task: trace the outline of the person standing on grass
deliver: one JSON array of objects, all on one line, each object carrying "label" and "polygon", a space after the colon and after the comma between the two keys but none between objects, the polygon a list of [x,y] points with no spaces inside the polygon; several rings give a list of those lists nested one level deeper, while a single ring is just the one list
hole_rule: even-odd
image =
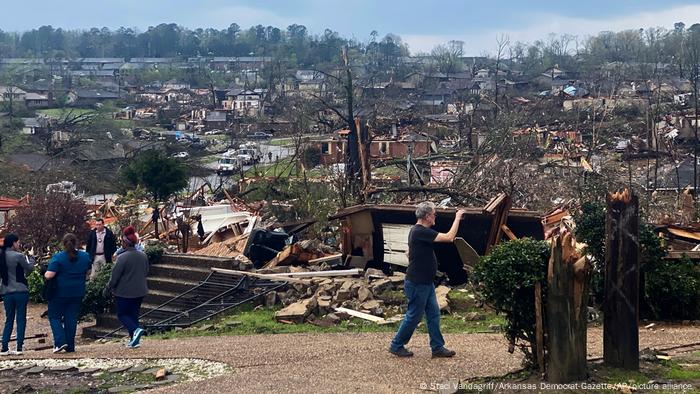
[{"label": "person standing on grass", "polygon": [[[34,269],[34,260],[19,252],[20,243],[17,234],[7,234],[4,238],[2,247],[0,249],[0,295],[2,295],[6,318],[1,342],[0,355],[21,355],[25,336],[27,307],[29,299],[29,293],[26,275]],[[15,318],[17,327],[16,342],[16,350],[11,352],[9,348],[9,342],[12,334]]]},{"label": "person standing on grass", "polygon": [[140,346],[140,339],[145,332],[139,325],[140,305],[148,292],[147,283],[147,277],[149,269],[149,264],[147,255],[135,247],[140,244],[135,230],[131,225],[123,230],[122,244],[125,251],[118,256],[105,292],[106,298],[111,292],[115,297],[118,318],[127,329],[129,333],[130,340],[126,346],[130,348],[136,348]]},{"label": "person standing on grass", "polygon": [[90,256],[92,265],[90,280],[95,279],[104,265],[112,263],[112,257],[116,250],[116,240],[112,231],[106,227],[103,219],[101,218],[96,219],[95,228],[89,233],[86,249]]},{"label": "person standing on grass", "polygon": [[78,241],[74,234],[68,233],[63,237],[62,244],[64,250],[54,255],[50,261],[44,277],[48,280],[56,280],[56,292],[48,303],[48,316],[54,340],[54,353],[75,351],[75,337],[77,329],[77,322],[83,297],[86,291],[86,281],[90,273],[92,261],[89,254],[77,249]]},{"label": "person standing on grass", "polygon": [[419,322],[425,314],[433,358],[455,356],[455,352],[444,347],[445,343],[440,328],[440,311],[436,296],[434,284],[434,278],[437,272],[437,261],[433,248],[435,242],[452,243],[455,238],[462,218],[466,211],[458,209],[450,229],[447,233],[440,233],[430,228],[435,225],[435,205],[431,202],[423,202],[417,206],[415,213],[418,222],[410,229],[408,240],[408,253],[409,261],[404,284],[404,291],[408,301],[408,307],[404,318],[390,346],[389,351],[399,357],[410,357],[414,354],[404,347],[409,341]]}]

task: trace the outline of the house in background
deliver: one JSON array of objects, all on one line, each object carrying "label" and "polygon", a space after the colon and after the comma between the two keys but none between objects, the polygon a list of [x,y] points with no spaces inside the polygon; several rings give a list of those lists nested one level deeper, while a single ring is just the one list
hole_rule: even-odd
[{"label": "house in background", "polygon": [[27,108],[39,108],[48,107],[50,104],[48,95],[43,95],[36,93],[26,93],[25,98],[25,104]]},{"label": "house in background", "polygon": [[261,89],[248,90],[244,89],[232,89],[227,92],[226,96],[226,100],[222,103],[224,110],[233,111],[238,116],[256,116],[262,113],[262,100],[265,90]]},{"label": "house in background", "polygon": [[4,101],[8,101],[19,102],[25,100],[26,92],[18,87],[14,86],[0,86],[0,102]]},{"label": "house in background", "polygon": [[110,100],[116,100],[120,98],[119,93],[103,90],[81,89],[73,89],[68,94],[68,103],[77,106],[90,106]]},{"label": "house in background", "polygon": [[219,129],[223,129],[227,128],[228,124],[227,117],[227,113],[223,111],[210,111],[206,116],[204,120],[205,128],[208,130]]}]

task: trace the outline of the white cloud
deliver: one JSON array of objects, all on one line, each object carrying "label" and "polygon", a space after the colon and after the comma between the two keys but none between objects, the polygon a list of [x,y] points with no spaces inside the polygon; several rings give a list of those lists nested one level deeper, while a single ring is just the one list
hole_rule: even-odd
[{"label": "white cloud", "polygon": [[700,5],[689,5],[656,12],[643,12],[615,18],[603,19],[594,19],[563,17],[558,15],[546,14],[537,15],[530,18],[536,22],[522,29],[486,30],[482,32],[451,35],[422,35],[400,34],[404,42],[408,43],[412,53],[421,52],[428,52],[435,46],[453,40],[460,40],[465,42],[465,53],[472,55],[478,55],[485,52],[491,53],[495,50],[497,38],[502,34],[507,34],[511,41],[532,42],[539,39],[546,39],[550,33],[575,35],[581,38],[604,31],[617,31],[642,28],[657,27],[673,28],[673,24],[680,21],[684,22],[688,27],[700,19]]},{"label": "white cloud", "polygon": [[258,8],[243,6],[228,6],[217,8],[212,8],[202,5],[203,9],[187,20],[195,27],[209,26],[219,28],[223,28],[227,27],[232,23],[236,23],[243,28],[246,28],[260,24],[264,26],[274,26],[283,29],[287,26],[293,23],[299,23],[268,10]]}]

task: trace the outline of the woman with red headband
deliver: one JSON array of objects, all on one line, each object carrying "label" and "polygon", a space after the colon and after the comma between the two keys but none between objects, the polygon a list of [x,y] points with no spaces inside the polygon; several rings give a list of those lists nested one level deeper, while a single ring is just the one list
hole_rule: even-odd
[{"label": "woman with red headband", "polygon": [[133,226],[128,226],[123,230],[122,245],[124,252],[118,255],[116,263],[112,271],[110,280],[105,291],[114,295],[115,297],[118,318],[127,329],[131,338],[127,345],[128,348],[135,348],[140,346],[140,339],[145,332],[139,325],[140,307],[144,297],[148,294],[147,279],[149,268],[148,256],[143,252],[135,248],[140,243]]}]

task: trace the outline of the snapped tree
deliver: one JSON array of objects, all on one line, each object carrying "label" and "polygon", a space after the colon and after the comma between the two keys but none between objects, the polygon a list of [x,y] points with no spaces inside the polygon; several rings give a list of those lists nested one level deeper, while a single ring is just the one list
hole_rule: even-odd
[{"label": "snapped tree", "polygon": [[[174,158],[168,156],[162,152],[153,150],[149,150],[141,153],[127,166],[120,169],[120,177],[126,189],[141,187],[147,191],[151,198],[151,202],[155,212],[158,212],[160,203],[167,201],[170,197],[187,186],[187,171],[185,166],[180,162]],[[157,216],[154,214],[155,233],[158,238],[158,227]]]}]

